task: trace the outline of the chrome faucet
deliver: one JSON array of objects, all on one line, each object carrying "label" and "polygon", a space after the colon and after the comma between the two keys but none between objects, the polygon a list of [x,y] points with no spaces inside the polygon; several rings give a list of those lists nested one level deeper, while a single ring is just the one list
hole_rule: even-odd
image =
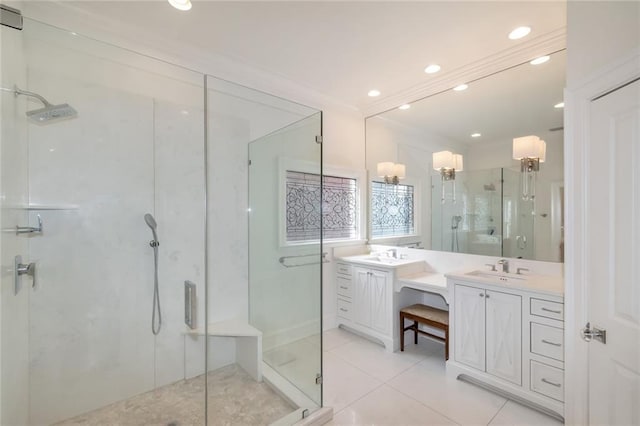
[{"label": "chrome faucet", "polygon": [[397,249],[390,249],[389,248],[388,253],[390,253],[392,258],[398,259],[398,253]]},{"label": "chrome faucet", "polygon": [[502,265],[502,271],[505,273],[509,273],[509,261],[506,259],[502,259],[497,262],[498,265]]}]

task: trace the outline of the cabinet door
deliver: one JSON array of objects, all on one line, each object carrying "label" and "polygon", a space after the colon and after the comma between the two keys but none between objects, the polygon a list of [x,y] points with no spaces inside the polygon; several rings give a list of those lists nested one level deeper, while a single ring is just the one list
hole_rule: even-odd
[{"label": "cabinet door", "polygon": [[371,294],[369,282],[370,271],[364,268],[356,267],[353,270],[354,287],[353,298],[353,303],[354,319],[356,323],[367,327],[371,327]]},{"label": "cabinet door", "polygon": [[516,295],[486,290],[486,372],[519,385],[522,385],[522,346],[521,335],[522,331],[521,320],[522,316],[521,297]]},{"label": "cabinet door", "polygon": [[389,298],[388,294],[390,283],[390,275],[386,272],[372,270],[369,276],[370,291],[371,299],[370,303],[372,311],[371,312],[371,327],[377,331],[388,334],[391,322],[389,318],[390,313]]},{"label": "cabinet door", "polygon": [[454,336],[455,360],[462,363],[483,371],[485,370],[485,289],[456,284],[455,286],[454,303],[455,310],[454,317]]}]

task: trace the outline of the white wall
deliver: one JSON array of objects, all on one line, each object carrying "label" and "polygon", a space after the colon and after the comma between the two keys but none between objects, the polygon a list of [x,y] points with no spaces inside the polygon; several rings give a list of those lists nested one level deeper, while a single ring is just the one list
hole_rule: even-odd
[{"label": "white wall", "polygon": [[640,38],[640,1],[580,1],[572,0],[568,2],[567,13],[568,27],[567,40],[567,87],[571,89],[578,86],[595,71],[622,59],[634,49],[638,49]]}]

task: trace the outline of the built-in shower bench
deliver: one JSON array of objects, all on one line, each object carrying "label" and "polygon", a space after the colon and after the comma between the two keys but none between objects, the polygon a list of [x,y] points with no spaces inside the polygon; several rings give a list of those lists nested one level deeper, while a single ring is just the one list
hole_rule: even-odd
[{"label": "built-in shower bench", "polygon": [[[209,323],[207,329],[207,336],[224,337],[235,338],[236,348],[236,362],[253,378],[257,381],[262,381],[262,332],[249,324],[246,320],[240,319],[231,319],[217,322]],[[188,332],[187,334],[195,336],[205,336],[204,329],[198,328]]]}]

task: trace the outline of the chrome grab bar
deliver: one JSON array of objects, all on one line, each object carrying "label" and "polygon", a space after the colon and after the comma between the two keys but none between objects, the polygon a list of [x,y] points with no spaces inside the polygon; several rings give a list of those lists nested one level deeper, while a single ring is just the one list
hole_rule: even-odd
[{"label": "chrome grab bar", "polygon": [[318,256],[318,253],[302,255],[283,256],[279,258],[279,263],[283,265],[284,267],[288,268],[305,266],[309,265],[313,265],[325,263],[331,263],[325,257],[329,254],[326,252],[322,252],[322,259],[320,262],[316,261],[294,264],[288,264],[286,263],[288,259],[301,258],[314,256]]}]

